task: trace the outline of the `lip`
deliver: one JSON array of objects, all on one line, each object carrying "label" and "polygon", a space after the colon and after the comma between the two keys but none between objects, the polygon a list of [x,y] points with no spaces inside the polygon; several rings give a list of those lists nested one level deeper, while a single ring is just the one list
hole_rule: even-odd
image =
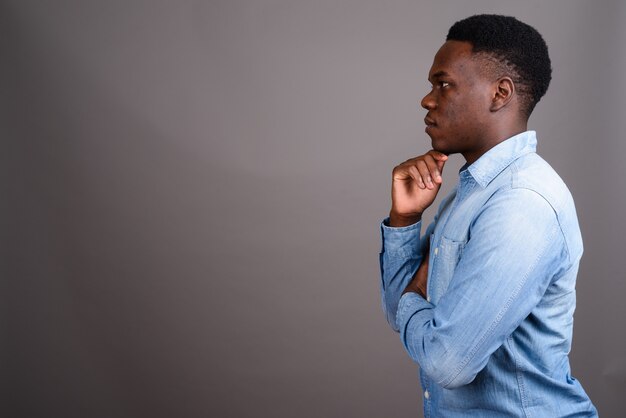
[{"label": "lip", "polygon": [[426,124],[425,131],[427,133],[435,127],[436,127],[436,122],[427,116],[427,117],[424,118],[424,123]]}]

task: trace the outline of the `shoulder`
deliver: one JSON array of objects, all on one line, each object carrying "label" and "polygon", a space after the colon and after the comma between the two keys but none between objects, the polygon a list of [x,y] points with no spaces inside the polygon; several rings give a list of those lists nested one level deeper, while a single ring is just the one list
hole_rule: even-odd
[{"label": "shoulder", "polygon": [[530,153],[520,158],[512,163],[510,169],[510,186],[514,189],[525,189],[534,191],[545,199],[553,208],[557,214],[570,209],[573,205],[573,200],[570,192],[565,183],[555,170],[545,160],[535,153]]},{"label": "shoulder", "polygon": [[[507,174],[499,190],[493,197],[501,194],[509,198],[509,207],[517,207],[517,211],[527,211],[526,217],[537,217],[546,221],[551,218],[555,220],[573,257],[579,257],[582,253],[582,239],[573,198],[570,191],[558,173],[541,157],[535,153],[529,153],[514,161],[507,170]],[[518,204],[510,204],[514,200]]]}]

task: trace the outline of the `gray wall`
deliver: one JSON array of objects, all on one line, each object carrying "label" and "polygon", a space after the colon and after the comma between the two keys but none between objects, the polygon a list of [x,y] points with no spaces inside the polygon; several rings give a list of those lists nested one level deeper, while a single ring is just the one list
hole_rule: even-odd
[{"label": "gray wall", "polygon": [[[416,417],[422,415],[417,370],[382,317],[378,289],[379,221],[389,212],[391,167],[430,148],[418,102],[428,89],[426,73],[452,22],[481,11],[512,14],[536,27],[546,38],[553,58],[554,80],[530,121],[540,138],[540,152],[566,180],[576,200],[586,247],[579,278],[572,366],[604,417],[618,417],[625,407],[626,361],[624,248],[626,92],[625,7],[618,2],[552,1],[259,1],[0,1],[1,214],[2,256],[0,330],[2,417]],[[445,189],[452,187],[460,158],[448,165]]]}]

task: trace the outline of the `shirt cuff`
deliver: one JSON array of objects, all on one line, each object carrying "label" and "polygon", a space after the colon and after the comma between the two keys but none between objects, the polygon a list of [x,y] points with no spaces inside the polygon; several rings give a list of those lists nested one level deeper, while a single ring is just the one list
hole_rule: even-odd
[{"label": "shirt cuff", "polygon": [[407,292],[400,298],[396,316],[396,325],[404,337],[406,331],[406,327],[411,318],[417,313],[425,310],[435,308],[431,303],[427,301],[417,293],[413,292]]},{"label": "shirt cuff", "polygon": [[390,253],[404,255],[410,257],[415,257],[419,255],[419,251],[421,224],[421,220],[414,224],[402,227],[394,227],[388,226],[389,219],[387,216],[381,223],[381,228],[382,244],[381,253],[388,252]]}]

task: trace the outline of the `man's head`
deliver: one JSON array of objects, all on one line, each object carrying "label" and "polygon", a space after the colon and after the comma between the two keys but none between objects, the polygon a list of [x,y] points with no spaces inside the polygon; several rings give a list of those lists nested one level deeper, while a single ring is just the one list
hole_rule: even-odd
[{"label": "man's head", "polygon": [[528,117],[538,101],[546,92],[551,76],[550,62],[546,45],[539,33],[529,26],[511,17],[491,15],[477,15],[455,23],[450,30],[446,41],[436,55],[428,77],[433,86],[431,92],[422,99],[422,106],[429,111],[425,119],[427,126],[426,131],[432,139],[434,149],[447,154],[462,153],[469,162],[473,161],[501,140],[525,130]]},{"label": "man's head", "polygon": [[472,16],[457,22],[450,28],[446,40],[466,41],[472,44],[472,50],[478,59],[484,58],[486,70],[491,72],[494,77],[508,75],[515,82],[517,94],[520,98],[521,110],[525,116],[529,117],[536,104],[547,91],[551,78],[551,64],[546,43],[541,35],[532,27],[510,16],[492,15],[483,14]]}]

